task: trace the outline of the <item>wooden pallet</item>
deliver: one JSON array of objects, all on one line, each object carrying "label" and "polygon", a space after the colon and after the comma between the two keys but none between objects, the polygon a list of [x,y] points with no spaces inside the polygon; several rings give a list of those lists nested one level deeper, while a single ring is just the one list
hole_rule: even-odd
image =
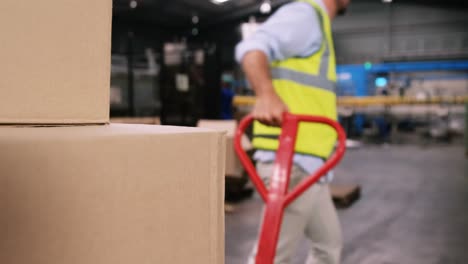
[{"label": "wooden pallet", "polygon": [[361,197],[361,187],[358,185],[334,185],[333,183],[330,187],[331,194],[336,207],[339,208],[348,208]]}]

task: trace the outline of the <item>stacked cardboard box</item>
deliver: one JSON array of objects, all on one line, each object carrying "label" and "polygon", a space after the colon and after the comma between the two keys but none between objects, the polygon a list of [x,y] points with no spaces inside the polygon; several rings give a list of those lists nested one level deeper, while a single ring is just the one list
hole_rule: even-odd
[{"label": "stacked cardboard box", "polygon": [[4,127],[0,129],[0,203],[0,263],[78,264],[87,263],[115,264],[142,263],[209,263],[214,264],[223,263],[223,211],[224,135],[207,130],[140,125],[110,125],[106,126],[58,127]]},{"label": "stacked cardboard box", "polygon": [[156,125],[160,125],[160,121],[159,117],[140,117],[136,118],[128,117],[122,117],[118,118],[111,118],[110,123],[119,124],[137,124]]},{"label": "stacked cardboard box", "polygon": [[0,195],[0,263],[75,264],[91,263],[110,264],[128,263],[213,264],[224,263],[224,221],[223,217],[225,134],[205,129],[166,127],[143,125],[109,125],[109,72],[111,0],[53,0],[24,3],[20,1],[6,0],[0,10],[0,27],[4,40],[0,46],[3,75],[0,83]]},{"label": "stacked cardboard box", "polygon": [[[226,138],[226,156],[225,160],[226,172],[226,176],[237,178],[241,178],[243,173],[243,169],[242,165],[235,152],[234,145],[234,137],[236,132],[237,126],[237,122],[233,120],[200,120],[197,127],[212,129],[225,132],[227,133]],[[245,151],[249,151],[253,148],[248,138],[244,135],[242,139],[242,145]]]},{"label": "stacked cardboard box", "polygon": [[111,9],[112,1],[108,0],[67,0],[27,1],[3,0],[0,12],[0,30],[2,37],[0,52],[2,77],[0,81],[1,94],[0,99],[0,123],[59,124],[100,124],[109,122],[110,60]]}]

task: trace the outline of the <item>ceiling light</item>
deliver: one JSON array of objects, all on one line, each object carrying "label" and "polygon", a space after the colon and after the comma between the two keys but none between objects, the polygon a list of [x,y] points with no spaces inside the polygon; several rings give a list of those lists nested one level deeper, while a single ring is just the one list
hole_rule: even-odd
[{"label": "ceiling light", "polygon": [[383,3],[392,3],[392,0],[382,0]]},{"label": "ceiling light", "polygon": [[199,22],[199,17],[196,15],[195,14],[192,18],[192,23],[194,24],[198,24]]},{"label": "ceiling light", "polygon": [[265,0],[261,5],[260,8],[260,12],[263,14],[267,14],[271,12],[272,8],[271,4],[269,0]]},{"label": "ceiling light", "polygon": [[231,0],[211,0],[212,3],[219,5],[223,4]]},{"label": "ceiling light", "polygon": [[130,8],[134,9],[138,6],[138,2],[136,0],[132,0],[131,2],[130,0]]}]

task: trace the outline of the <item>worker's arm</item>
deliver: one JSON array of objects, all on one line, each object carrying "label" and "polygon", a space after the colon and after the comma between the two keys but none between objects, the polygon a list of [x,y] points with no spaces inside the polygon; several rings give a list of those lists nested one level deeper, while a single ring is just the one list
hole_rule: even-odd
[{"label": "worker's arm", "polygon": [[267,125],[280,126],[282,122],[282,117],[283,113],[289,111],[286,105],[276,93],[274,89],[270,72],[269,63],[267,55],[261,51],[255,50],[247,53],[243,58],[242,63],[243,69],[248,79],[256,94],[256,102],[252,114],[255,119]]},{"label": "worker's arm", "polygon": [[287,111],[287,108],[274,91],[269,68],[270,62],[275,61],[281,61],[293,57],[307,57],[319,50],[322,44],[322,36],[319,17],[314,9],[310,4],[303,2],[294,2],[283,6],[263,24],[259,28],[254,34],[237,45],[236,50],[236,60],[241,63],[249,81],[257,95],[257,99],[253,114],[255,118],[264,123],[270,125],[280,125],[283,112]]}]

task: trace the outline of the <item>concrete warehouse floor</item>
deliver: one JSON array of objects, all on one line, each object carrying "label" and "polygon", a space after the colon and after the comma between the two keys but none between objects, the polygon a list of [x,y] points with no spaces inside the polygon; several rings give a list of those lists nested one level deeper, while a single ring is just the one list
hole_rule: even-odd
[{"label": "concrete warehouse floor", "polygon": [[[456,146],[447,146],[441,145],[425,147],[417,146],[369,146],[355,150],[350,150],[338,169],[336,183],[360,183],[363,189],[362,198],[351,208],[338,211],[344,235],[343,264],[449,264],[468,263],[468,163],[461,143]],[[261,210],[261,202],[258,197],[239,204],[233,213],[226,215],[226,264],[244,264],[256,238]],[[304,263],[307,251],[307,242],[303,241],[294,260],[294,264]]]}]

